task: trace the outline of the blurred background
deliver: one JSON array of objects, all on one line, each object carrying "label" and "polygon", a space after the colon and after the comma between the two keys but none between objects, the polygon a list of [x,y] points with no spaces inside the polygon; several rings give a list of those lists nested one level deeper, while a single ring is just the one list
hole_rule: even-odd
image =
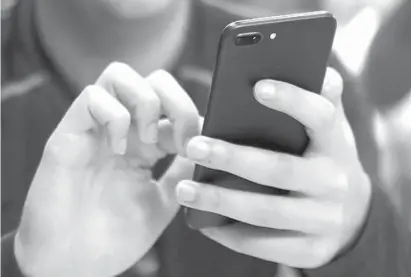
[{"label": "blurred background", "polygon": [[[335,44],[335,49],[345,65],[355,74],[360,74],[368,48],[375,34],[384,18],[388,16],[397,5],[406,0],[305,0],[290,0],[284,1],[262,0],[205,0],[214,3],[240,6],[243,5],[248,5],[262,9],[279,14],[296,12],[313,11],[321,9],[333,12],[339,22],[339,29]],[[31,1],[29,0],[1,0],[2,15],[2,19],[6,18],[9,11],[17,1]]]}]

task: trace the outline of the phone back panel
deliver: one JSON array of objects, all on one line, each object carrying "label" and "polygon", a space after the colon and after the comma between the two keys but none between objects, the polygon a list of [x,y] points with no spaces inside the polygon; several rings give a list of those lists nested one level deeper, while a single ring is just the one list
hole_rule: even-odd
[{"label": "phone back panel", "polygon": [[[325,75],[327,62],[331,51],[336,27],[336,22],[333,16],[326,12],[319,12],[290,16],[266,18],[252,20],[238,21],[226,26],[220,38],[219,49],[202,135],[231,142],[237,144],[250,146],[299,155],[303,154],[309,142],[304,126],[286,114],[264,107],[255,100],[253,93],[254,84],[261,79],[273,79],[290,83],[314,93],[320,93]],[[193,180],[227,188],[263,193],[279,194],[287,192],[260,185],[222,171],[213,170],[200,166],[196,166]],[[188,209],[186,213],[187,220],[190,227],[196,229],[227,224],[230,220],[219,215]],[[251,32],[260,32],[264,37],[258,44],[243,46],[235,46],[236,35]],[[272,33],[276,34],[275,39],[269,39]]]}]

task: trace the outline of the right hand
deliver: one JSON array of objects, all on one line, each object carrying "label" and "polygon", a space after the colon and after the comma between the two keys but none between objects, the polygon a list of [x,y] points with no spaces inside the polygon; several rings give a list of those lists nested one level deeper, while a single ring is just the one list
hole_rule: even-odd
[{"label": "right hand", "polygon": [[[174,196],[175,185],[182,179],[191,178],[194,166],[184,158],[185,144],[190,138],[199,134],[200,117],[195,106],[187,94],[169,74],[163,71],[157,71],[144,79],[129,67],[119,63],[113,63],[104,71],[95,84],[87,87],[74,102],[46,144],[42,159],[32,183],[26,200],[20,225],[16,233],[15,248],[16,258],[24,274],[43,277],[54,276],[99,277],[116,275],[127,269],[146,254],[175,215],[179,207]],[[151,179],[151,168],[160,159],[171,153],[179,154],[171,167],[157,183]],[[160,120],[160,115],[166,115],[167,119]]]}]

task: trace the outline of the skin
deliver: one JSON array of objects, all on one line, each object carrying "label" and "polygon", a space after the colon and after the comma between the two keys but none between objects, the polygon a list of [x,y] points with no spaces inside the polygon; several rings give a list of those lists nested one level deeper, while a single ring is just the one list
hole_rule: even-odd
[{"label": "skin", "polygon": [[[15,240],[15,254],[22,271],[28,276],[113,276],[123,271],[144,256],[176,214],[180,203],[186,206],[217,213],[237,219],[250,225],[241,224],[202,231],[206,236],[238,252],[295,267],[311,268],[323,265],[349,246],[362,226],[367,213],[370,195],[370,184],[359,163],[352,133],[345,118],[341,104],[342,80],[335,71],[329,69],[322,97],[291,85],[271,80],[263,80],[255,85],[255,98],[261,105],[287,113],[300,121],[307,127],[312,143],[305,157],[300,158],[228,143],[199,136],[201,120],[192,101],[170,74],[158,70],[144,79],[126,64],[113,63],[101,74],[96,83],[88,87],[79,95],[47,142],[42,160],[29,192]],[[207,184],[197,184],[190,181],[194,163],[231,172],[266,186],[273,186],[293,191],[290,197],[269,196],[223,189]],[[151,166],[167,153],[178,153],[178,159],[157,183],[150,178]],[[160,114],[165,114],[168,118],[159,120]]]}]

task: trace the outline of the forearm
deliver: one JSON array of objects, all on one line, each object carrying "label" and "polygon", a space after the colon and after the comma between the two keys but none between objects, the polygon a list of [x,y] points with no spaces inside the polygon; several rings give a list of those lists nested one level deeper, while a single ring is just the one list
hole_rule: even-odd
[{"label": "forearm", "polygon": [[16,260],[14,250],[14,240],[15,234],[14,232],[6,235],[1,238],[2,257],[1,266],[1,276],[6,277],[24,277],[24,276],[21,271]]},{"label": "forearm", "polygon": [[368,219],[363,231],[353,247],[342,256],[331,263],[321,268],[313,270],[304,270],[305,275],[309,277],[327,277],[331,276],[336,277],[360,277],[364,276],[383,277],[406,277],[411,276],[411,235],[404,220],[396,212],[394,207],[390,202],[387,196],[379,186],[373,185],[373,196]]}]

